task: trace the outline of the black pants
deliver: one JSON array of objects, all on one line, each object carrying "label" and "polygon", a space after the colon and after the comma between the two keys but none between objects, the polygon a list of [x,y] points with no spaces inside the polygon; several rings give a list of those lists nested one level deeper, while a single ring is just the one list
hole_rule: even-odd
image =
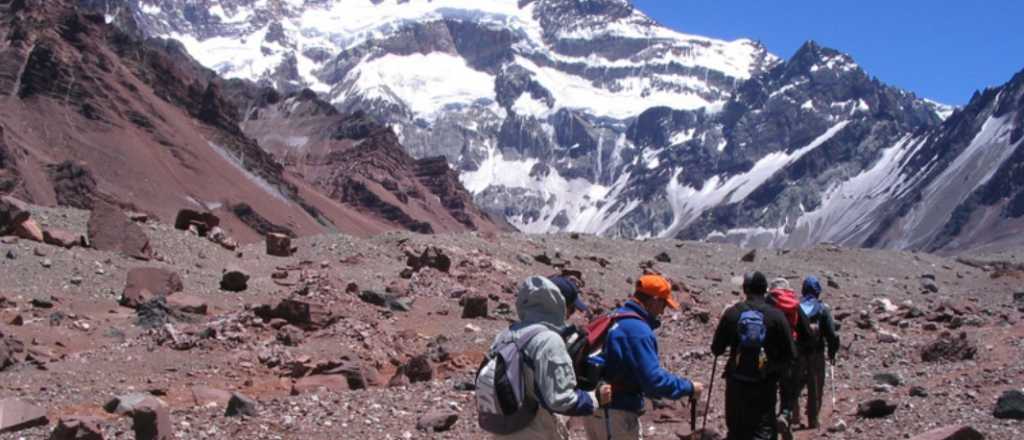
[{"label": "black pants", "polygon": [[775,409],[777,401],[778,385],[777,380],[769,380],[757,383],[749,383],[728,379],[726,385],[726,422],[728,430],[727,440],[777,440],[775,425]]},{"label": "black pants", "polygon": [[798,403],[801,390],[801,365],[795,362],[790,368],[782,372],[779,382],[779,398],[781,411],[788,414],[790,421],[793,422],[799,419],[798,410]]},{"label": "black pants", "polygon": [[797,397],[806,385],[808,393],[806,408],[806,413],[808,420],[808,424],[812,426],[817,425],[820,412],[822,406],[825,384],[825,375],[826,363],[824,350],[803,354],[800,358],[801,373],[799,376],[801,380],[797,393]]}]

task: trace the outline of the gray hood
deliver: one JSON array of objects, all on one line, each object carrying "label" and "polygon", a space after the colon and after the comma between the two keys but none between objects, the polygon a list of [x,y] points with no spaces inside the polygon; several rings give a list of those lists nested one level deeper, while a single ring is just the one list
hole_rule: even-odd
[{"label": "gray hood", "polygon": [[526,279],[518,285],[516,306],[518,315],[522,324],[527,325],[538,323],[548,324],[556,328],[561,328],[565,326],[566,305],[564,298],[555,284],[544,277],[534,276]]}]

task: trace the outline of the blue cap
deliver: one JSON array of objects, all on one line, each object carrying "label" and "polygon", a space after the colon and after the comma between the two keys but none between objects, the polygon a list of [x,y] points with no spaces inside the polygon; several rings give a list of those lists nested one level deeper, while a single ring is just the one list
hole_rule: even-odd
[{"label": "blue cap", "polygon": [[575,283],[563,276],[555,276],[548,279],[558,287],[560,292],[563,296],[567,304],[572,303],[577,310],[586,311],[590,308],[581,300],[579,290]]},{"label": "blue cap", "polygon": [[802,295],[816,298],[820,296],[822,290],[819,280],[814,276],[809,276],[804,279],[802,290]]}]

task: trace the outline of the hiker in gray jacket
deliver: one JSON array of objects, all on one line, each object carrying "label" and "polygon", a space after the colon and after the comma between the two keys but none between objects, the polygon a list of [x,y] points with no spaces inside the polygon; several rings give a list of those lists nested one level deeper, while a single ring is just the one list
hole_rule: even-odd
[{"label": "hiker in gray jacket", "polygon": [[558,277],[548,278],[534,276],[523,281],[518,287],[516,304],[519,320],[506,331],[496,337],[494,347],[504,340],[514,339],[540,326],[544,329],[530,338],[522,348],[524,379],[526,399],[537,403],[536,414],[526,427],[511,434],[493,436],[499,439],[544,440],[551,439],[568,439],[568,430],[554,415],[580,416],[593,414],[596,405],[596,397],[578,389],[572,361],[560,333],[567,325],[566,320],[578,307],[585,308],[579,297],[579,291],[570,280]]}]

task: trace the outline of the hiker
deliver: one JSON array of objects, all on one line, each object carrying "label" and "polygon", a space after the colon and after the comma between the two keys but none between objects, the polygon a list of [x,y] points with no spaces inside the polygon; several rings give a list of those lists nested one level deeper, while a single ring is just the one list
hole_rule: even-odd
[{"label": "hiker", "polygon": [[[477,398],[481,427],[499,439],[548,440],[568,439],[568,430],[555,414],[574,416],[591,415],[594,411],[596,398],[577,388],[572,362],[559,332],[566,326],[566,321],[577,309],[586,307],[580,299],[578,288],[567,279],[534,276],[526,279],[518,287],[516,304],[519,321],[497,336],[477,376]],[[602,396],[601,401],[609,400],[608,396]]]},{"label": "hiker", "polygon": [[[834,365],[840,341],[830,307],[820,299],[822,288],[817,278],[809,275],[803,282],[801,308],[808,321],[810,331],[806,343],[801,344],[799,383],[796,394],[798,398],[804,387],[808,388],[808,394],[806,406],[807,426],[810,430],[820,428],[819,415],[823,400],[825,381],[825,361],[826,347],[829,364]],[[798,403],[794,408],[800,407]]]},{"label": "hiker", "polygon": [[[801,308],[801,304],[796,292],[791,289],[789,281],[784,278],[774,278],[771,283],[771,287],[766,298],[768,303],[783,313],[791,329],[791,335],[797,347],[797,356],[801,353],[802,343],[810,338],[809,323]],[[779,433],[786,440],[792,439],[793,428],[798,425],[798,407],[800,384],[801,380],[799,358],[786,369],[780,373],[779,387],[780,413],[776,421]]]},{"label": "hiker", "polygon": [[728,431],[727,440],[773,440],[777,438],[775,411],[778,382],[781,374],[790,368],[796,356],[796,352],[789,324],[782,312],[769,305],[765,298],[769,282],[761,272],[751,272],[744,275],[743,288],[746,299],[725,311],[718,324],[711,347],[716,359],[730,349],[730,354],[725,368],[726,390],[726,423]]},{"label": "hiker", "polygon": [[589,440],[605,440],[611,438],[618,440],[637,439],[642,437],[639,417],[643,410],[645,397],[676,400],[688,396],[698,400],[704,385],[674,375],[660,366],[657,341],[653,331],[661,325],[659,319],[666,307],[679,310],[679,305],[671,295],[671,284],[661,275],[644,275],[637,280],[634,292],[626,303],[612,313],[614,321],[608,329],[601,355],[604,365],[601,379],[612,386],[612,398],[610,404],[603,406],[603,411],[596,411],[593,417],[585,418],[584,426]]}]

